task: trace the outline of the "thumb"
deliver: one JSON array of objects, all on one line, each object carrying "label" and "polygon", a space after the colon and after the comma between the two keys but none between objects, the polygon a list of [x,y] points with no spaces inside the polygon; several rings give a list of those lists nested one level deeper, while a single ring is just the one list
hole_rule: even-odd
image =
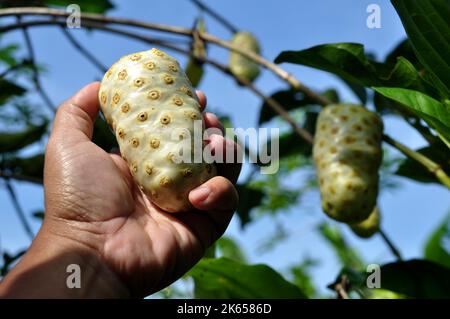
[{"label": "thumb", "polygon": [[88,84],[72,97],[67,100],[59,107],[54,120],[51,136],[66,146],[70,146],[82,142],[91,140],[93,131],[93,125],[99,109],[98,94],[100,82],[93,82],[95,83]]}]

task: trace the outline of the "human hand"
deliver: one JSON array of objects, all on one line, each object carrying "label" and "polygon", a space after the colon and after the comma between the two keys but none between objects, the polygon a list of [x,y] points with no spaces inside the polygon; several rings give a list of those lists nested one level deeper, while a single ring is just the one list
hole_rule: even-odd
[{"label": "human hand", "polygon": [[[124,296],[143,297],[164,287],[177,279],[194,265],[203,255],[206,249],[223,234],[237,206],[238,196],[234,186],[240,171],[240,163],[218,165],[218,175],[189,193],[189,200],[196,209],[186,213],[167,213],[151,203],[136,185],[124,160],[117,154],[107,153],[91,141],[94,121],[99,109],[97,98],[99,83],[92,83],[84,88],[61,106],[58,110],[46,150],[44,182],[46,214],[43,225],[34,243],[19,265],[6,278],[7,288],[14,289],[14,277],[19,278],[24,271],[30,272],[36,263],[33,259],[45,254],[53,269],[66,269],[60,265],[55,268],[56,255],[64,254],[64,258],[59,258],[58,264],[80,262],[84,265],[87,273],[85,280],[89,292],[80,291],[76,296],[109,297]],[[210,139],[212,149],[222,148],[228,151],[237,151],[237,146],[218,135],[212,135]],[[206,126],[223,129],[216,116],[206,112],[204,119]],[[206,100],[202,93],[198,93],[201,106],[205,108]],[[64,290],[60,283],[54,283],[59,286],[58,293]],[[69,254],[70,249],[77,253]],[[68,277],[66,272],[61,278]]]}]

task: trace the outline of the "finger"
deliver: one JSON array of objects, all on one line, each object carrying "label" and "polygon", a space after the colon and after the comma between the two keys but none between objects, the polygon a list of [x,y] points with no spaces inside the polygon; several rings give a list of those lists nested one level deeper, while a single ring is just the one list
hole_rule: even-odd
[{"label": "finger", "polygon": [[236,183],[240,173],[242,165],[243,154],[242,149],[239,145],[232,141],[227,139],[220,135],[214,134],[209,137],[209,142],[208,146],[211,147],[211,153],[216,161],[215,164],[219,175],[221,175],[229,179],[232,183]]},{"label": "finger", "polygon": [[207,102],[207,100],[205,95],[202,91],[198,90],[196,90],[196,93],[199,101],[200,107],[200,111],[202,111],[206,108]]},{"label": "finger", "polygon": [[195,208],[206,211],[219,211],[232,212],[237,209],[238,201],[238,194],[234,186],[227,178],[220,176],[216,176],[190,192],[189,195],[189,199],[191,203]]},{"label": "finger", "polygon": [[219,121],[218,117],[215,114],[208,112],[203,115],[205,126],[207,129],[210,128],[215,128],[219,129],[222,133],[223,135],[224,131],[224,127],[223,124]]},{"label": "finger", "polygon": [[92,139],[93,124],[99,109],[98,96],[99,84],[97,81],[86,86],[60,106],[55,117],[52,133],[52,137],[60,139],[65,143],[73,144]]}]

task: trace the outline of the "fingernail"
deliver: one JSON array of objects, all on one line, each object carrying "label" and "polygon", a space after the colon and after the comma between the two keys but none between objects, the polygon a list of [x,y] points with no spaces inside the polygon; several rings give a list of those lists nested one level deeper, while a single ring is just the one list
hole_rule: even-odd
[{"label": "fingernail", "polygon": [[209,196],[211,192],[209,188],[204,186],[202,186],[192,191],[193,193],[193,195],[199,202],[204,203],[207,199]]}]

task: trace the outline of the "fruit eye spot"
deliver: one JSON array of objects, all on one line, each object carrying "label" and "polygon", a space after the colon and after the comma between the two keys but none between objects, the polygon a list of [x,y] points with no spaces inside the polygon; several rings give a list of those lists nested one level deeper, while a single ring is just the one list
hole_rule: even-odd
[{"label": "fruit eye spot", "polygon": [[329,189],[328,189],[331,194],[334,195],[336,194],[336,192],[334,188],[335,187],[330,186]]},{"label": "fruit eye spot", "polygon": [[191,169],[187,169],[183,170],[183,176],[186,177],[190,177],[194,174],[193,173]]},{"label": "fruit eye spot", "polygon": [[103,92],[101,94],[101,101],[103,105],[105,104],[107,99],[106,94],[107,93]]},{"label": "fruit eye spot", "polygon": [[183,101],[182,99],[178,97],[174,97],[173,99],[173,103],[178,106],[182,106],[183,105]]},{"label": "fruit eye spot", "polygon": [[132,163],[130,166],[130,168],[131,172],[135,174],[136,172],[137,174],[138,167],[136,163]]},{"label": "fruit eye spot", "polygon": [[182,86],[180,89],[181,92],[186,94],[191,97],[193,97],[193,95],[191,91],[185,86]]},{"label": "fruit eye spot", "polygon": [[171,63],[168,67],[171,71],[176,72],[178,72],[178,69],[176,65],[172,64]]},{"label": "fruit eye spot", "polygon": [[117,132],[118,136],[123,139],[125,137],[125,133],[123,129],[121,128],[119,128]]},{"label": "fruit eye spot", "polygon": [[139,145],[139,139],[137,138],[132,138],[130,142],[131,142],[132,147],[137,148]]},{"label": "fruit eye spot", "polygon": [[136,53],[136,54],[131,55],[130,58],[131,61],[136,61],[140,59],[141,58],[141,54]]},{"label": "fruit eye spot", "polygon": [[335,127],[331,129],[331,132],[333,135],[338,133],[339,129],[340,128]]},{"label": "fruit eye spot", "polygon": [[145,64],[145,68],[149,70],[153,70],[155,67],[156,66],[154,62],[149,62]]},{"label": "fruit eye spot", "polygon": [[120,80],[124,80],[127,76],[127,71],[125,70],[123,70],[119,72],[118,75],[118,79]]},{"label": "fruit eye spot", "polygon": [[134,85],[137,87],[141,87],[144,83],[145,82],[144,79],[140,78],[138,78],[134,80]]},{"label": "fruit eye spot", "polygon": [[120,95],[117,93],[115,93],[113,97],[113,101],[115,105],[116,104],[119,103],[120,99]]},{"label": "fruit eye spot", "polygon": [[160,93],[158,91],[154,90],[150,91],[148,94],[148,98],[155,100],[156,100],[160,97]]},{"label": "fruit eye spot", "polygon": [[160,122],[165,125],[169,124],[171,120],[169,116],[167,115],[165,115],[161,117]]},{"label": "fruit eye spot", "polygon": [[326,124],[321,124],[319,128],[321,130],[325,130],[326,128]]},{"label": "fruit eye spot", "polygon": [[336,154],[337,152],[337,148],[333,146],[331,147],[330,148],[330,153],[332,154]]},{"label": "fruit eye spot", "polygon": [[145,168],[145,172],[149,175],[151,175],[153,172],[153,167],[150,165],[146,165]]},{"label": "fruit eye spot", "polygon": [[159,182],[160,185],[164,187],[166,187],[172,184],[172,182],[170,178],[166,177],[161,177],[160,181]]},{"label": "fruit eye spot", "polygon": [[160,143],[161,142],[157,139],[152,139],[150,143],[151,147],[155,149],[159,147]]},{"label": "fruit eye spot", "polygon": [[190,118],[194,120],[198,118],[198,115],[194,112],[192,112],[189,114]]},{"label": "fruit eye spot", "polygon": [[147,120],[148,116],[146,112],[142,112],[138,115],[137,119],[138,117],[138,120],[142,122]]},{"label": "fruit eye spot", "polygon": [[174,156],[176,156],[172,153],[168,153],[167,156],[167,158],[170,162],[175,163],[174,160]]},{"label": "fruit eye spot", "polygon": [[362,130],[362,129],[361,125],[357,124],[354,124],[352,128],[356,131],[361,132]]},{"label": "fruit eye spot", "polygon": [[340,117],[341,121],[346,122],[348,120],[348,116],[344,115],[343,115],[341,116]]},{"label": "fruit eye spot", "polygon": [[129,103],[126,103],[122,105],[121,110],[123,113],[127,113],[130,109],[130,107]]},{"label": "fruit eye spot", "polygon": [[324,140],[320,140],[318,145],[320,146],[318,147],[324,147],[325,143],[325,141]]},{"label": "fruit eye spot", "polygon": [[151,49],[151,52],[156,55],[160,57],[163,57],[164,55],[165,54],[161,51],[155,48]]},{"label": "fruit eye spot", "polygon": [[164,78],[163,77],[165,83],[168,84],[173,84],[174,80],[173,77],[172,77],[169,75],[165,75]]},{"label": "fruit eye spot", "polygon": [[351,144],[355,142],[356,140],[355,138],[351,136],[347,136],[344,140],[345,143],[347,144]]}]

